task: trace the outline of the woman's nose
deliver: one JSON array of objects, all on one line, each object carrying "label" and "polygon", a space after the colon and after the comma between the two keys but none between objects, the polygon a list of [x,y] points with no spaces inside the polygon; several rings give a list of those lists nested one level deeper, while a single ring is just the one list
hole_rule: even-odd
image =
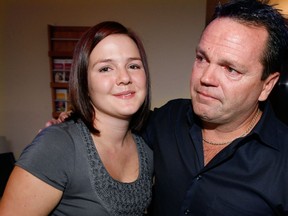
[{"label": "woman's nose", "polygon": [[128,69],[123,69],[119,70],[119,71],[117,75],[117,82],[116,80],[117,85],[126,85],[130,83],[131,83],[131,78],[129,73],[130,72],[126,70]]}]

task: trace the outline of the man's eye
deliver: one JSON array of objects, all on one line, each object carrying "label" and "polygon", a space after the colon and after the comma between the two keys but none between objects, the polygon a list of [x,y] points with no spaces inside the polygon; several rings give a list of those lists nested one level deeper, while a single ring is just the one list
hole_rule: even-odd
[{"label": "man's eye", "polygon": [[202,56],[198,55],[196,57],[196,61],[199,62],[203,62],[205,60]]},{"label": "man's eye", "polygon": [[223,67],[230,73],[238,73],[238,71],[228,66]]},{"label": "man's eye", "polygon": [[224,73],[229,77],[233,79],[240,79],[243,75],[244,74],[239,71],[231,67],[227,66],[223,66],[224,70]]}]

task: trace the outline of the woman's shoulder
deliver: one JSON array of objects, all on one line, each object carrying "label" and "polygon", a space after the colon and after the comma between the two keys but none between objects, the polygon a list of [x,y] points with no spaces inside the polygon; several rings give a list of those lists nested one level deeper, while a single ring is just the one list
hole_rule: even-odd
[{"label": "woman's shoulder", "polygon": [[61,152],[67,152],[72,153],[71,151],[73,150],[75,143],[75,137],[79,137],[79,130],[77,125],[78,123],[74,121],[69,120],[59,124],[52,125],[42,130],[36,136],[29,145],[26,146],[23,152],[23,153],[32,152],[39,154],[43,151],[43,154],[49,154],[47,153],[54,154],[58,154]]},{"label": "woman's shoulder", "polygon": [[52,137],[57,137],[62,138],[70,134],[70,135],[74,135],[74,133],[77,133],[81,124],[81,122],[74,120],[68,120],[61,123],[52,125],[42,130],[37,136]]}]

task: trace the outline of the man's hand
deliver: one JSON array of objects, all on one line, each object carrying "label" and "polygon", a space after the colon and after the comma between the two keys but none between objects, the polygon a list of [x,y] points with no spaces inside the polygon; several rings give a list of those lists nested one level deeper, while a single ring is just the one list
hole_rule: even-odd
[{"label": "man's hand", "polygon": [[[66,112],[62,112],[60,113],[58,118],[56,119],[52,119],[47,122],[46,123],[44,128],[48,127],[52,125],[61,123],[65,121],[65,119],[66,119],[71,115],[72,111],[68,111]],[[40,132],[42,129],[39,130],[39,131]]]}]

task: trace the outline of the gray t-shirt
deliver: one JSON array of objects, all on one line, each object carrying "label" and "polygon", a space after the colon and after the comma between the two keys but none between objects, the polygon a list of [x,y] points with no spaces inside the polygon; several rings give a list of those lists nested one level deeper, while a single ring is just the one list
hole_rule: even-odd
[{"label": "gray t-shirt", "polygon": [[134,134],[134,138],[137,145],[140,165],[139,170],[139,176],[137,180],[131,183],[123,183],[113,179],[108,173],[102,163],[93,142],[89,131],[82,121],[75,122],[71,120],[66,122],[46,128],[36,137],[30,145],[25,148],[16,164],[50,185],[64,192],[63,197],[51,215],[87,216],[98,215],[104,216],[113,215],[143,215],[144,211],[148,206],[151,200],[152,188],[153,160],[152,151],[145,143],[142,138]]}]

